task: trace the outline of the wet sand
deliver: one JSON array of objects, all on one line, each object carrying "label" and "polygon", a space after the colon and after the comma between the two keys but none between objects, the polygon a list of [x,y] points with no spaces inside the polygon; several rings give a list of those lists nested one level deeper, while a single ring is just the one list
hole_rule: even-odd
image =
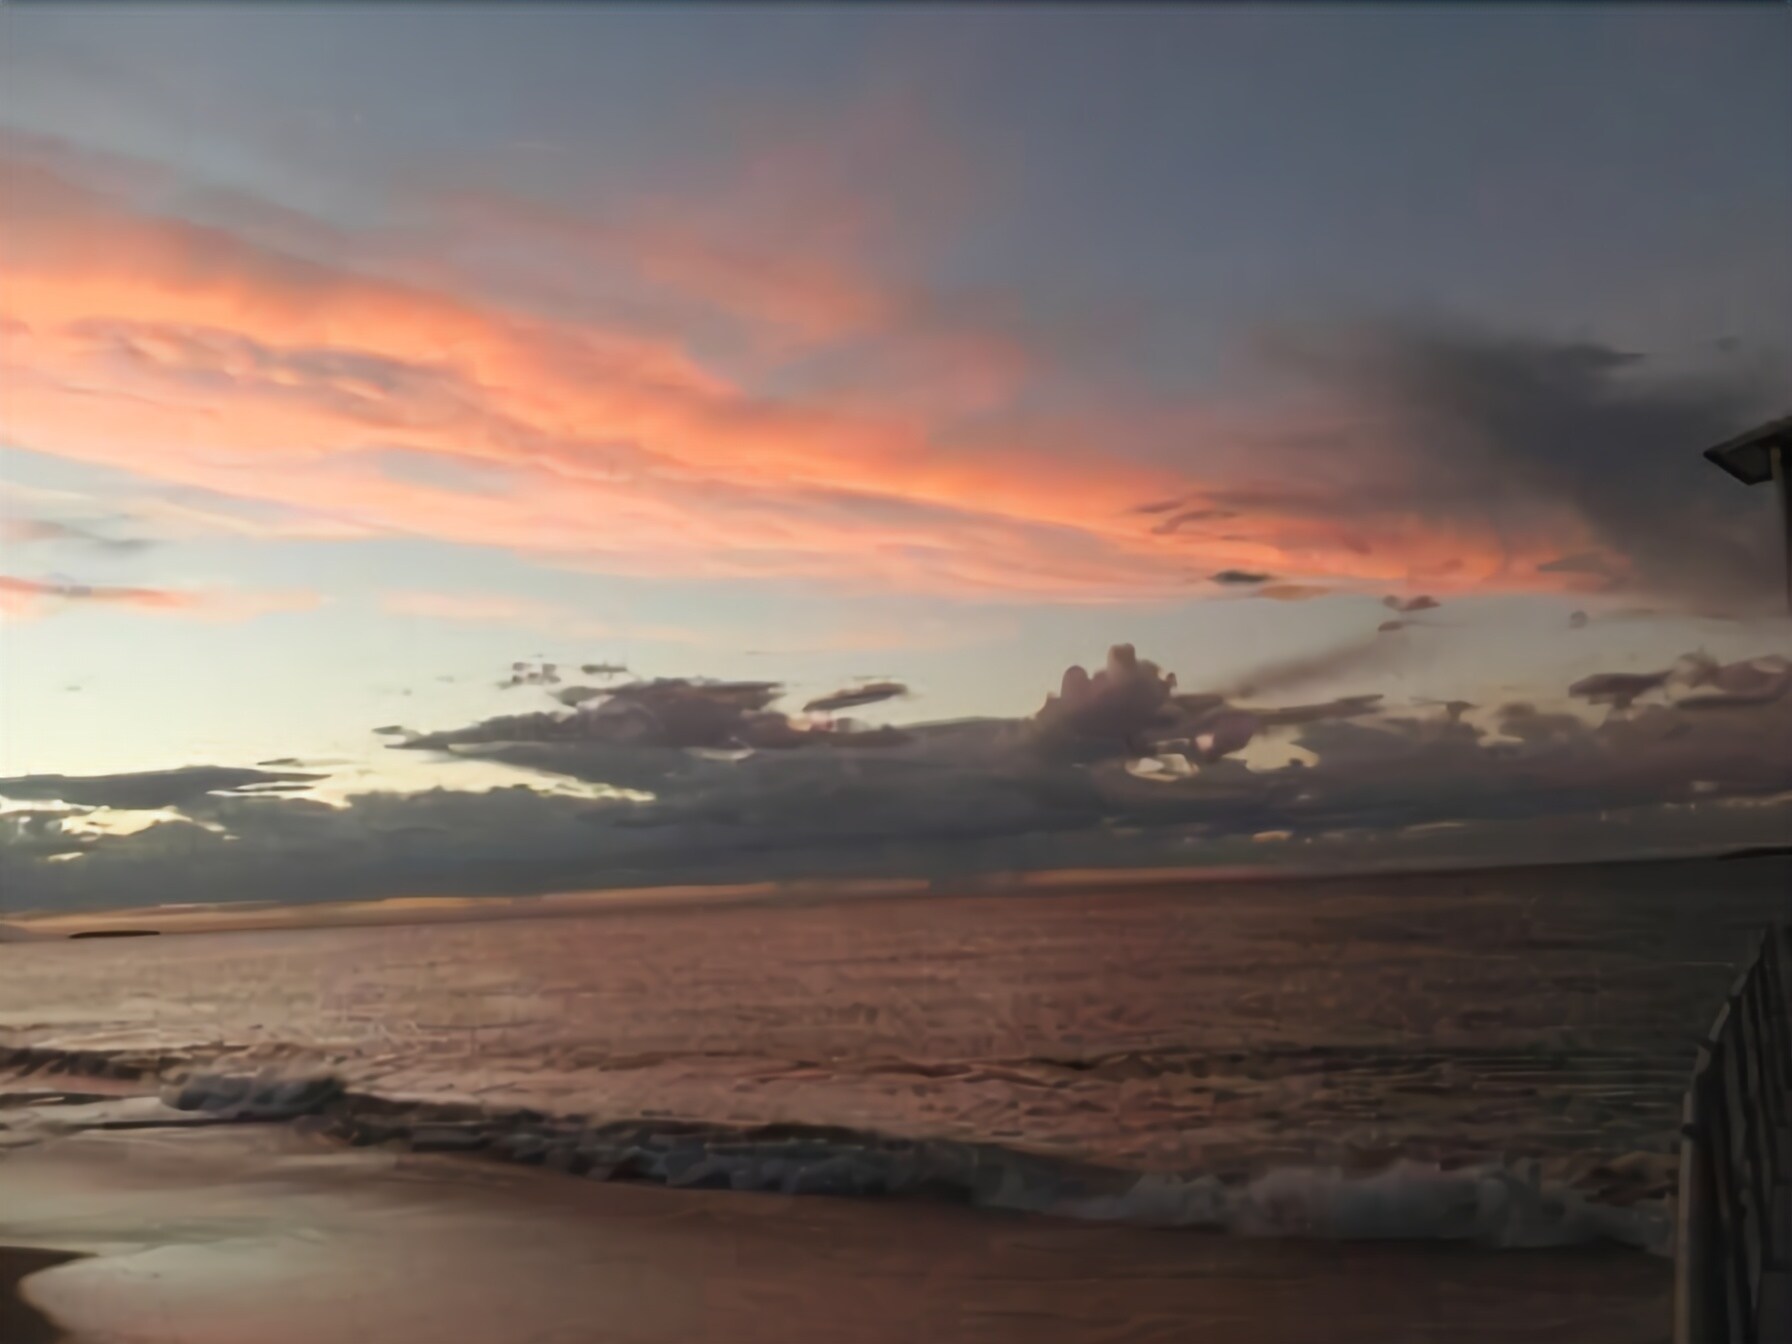
[{"label": "wet sand", "polygon": [[[59,1323],[66,1344],[128,1339],[134,1344],[606,1344],[923,1344],[1144,1344],[1171,1340],[1215,1344],[1660,1344],[1668,1337],[1670,1264],[1627,1249],[1488,1251],[1438,1244],[1303,1242],[1098,1226],[982,1212],[919,1200],[844,1200],[694,1191],[598,1182],[475,1160],[346,1149],[292,1127],[262,1125],[90,1132],[14,1149],[0,1161],[0,1241],[18,1248],[3,1262],[26,1277],[0,1338],[15,1344],[52,1340],[30,1308]],[[58,1263],[31,1257],[54,1251],[87,1256]]]}]

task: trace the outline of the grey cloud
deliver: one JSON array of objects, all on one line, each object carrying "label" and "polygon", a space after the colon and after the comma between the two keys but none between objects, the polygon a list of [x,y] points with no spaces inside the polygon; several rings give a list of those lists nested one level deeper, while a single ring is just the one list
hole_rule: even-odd
[{"label": "grey cloud", "polygon": [[1228,699],[1224,694],[1216,692],[1177,692],[1171,698],[1177,709],[1182,715],[1190,719],[1197,719],[1211,711],[1225,707]]},{"label": "grey cloud", "polygon": [[769,706],[782,690],[775,682],[712,682],[681,679],[661,679],[621,686],[602,694],[600,702],[571,714],[544,712],[500,717],[463,729],[422,735],[405,746],[421,749],[441,749],[496,742],[594,740],[651,747],[728,749],[746,746],[765,729],[764,719]]},{"label": "grey cloud", "polygon": [[[656,750],[782,750],[813,746],[884,747],[899,739],[897,730],[864,731],[844,719],[826,727],[798,726],[770,707],[784,694],[782,685],[771,681],[722,681],[664,678],[607,688],[569,687],[554,694],[570,711],[501,716],[466,728],[420,735],[400,745],[406,749],[449,750],[512,744],[600,744]],[[893,683],[885,683],[876,695],[851,701],[858,704],[891,697]]]},{"label": "grey cloud", "polygon": [[849,687],[811,700],[804,705],[805,712],[830,712],[876,703],[907,696],[910,691],[905,684],[888,680],[879,680],[855,687]]},{"label": "grey cloud", "polygon": [[1250,696],[1296,690],[1346,674],[1381,671],[1397,666],[1404,654],[1398,646],[1402,641],[1390,641],[1380,637],[1387,632],[1379,630],[1368,637],[1350,640],[1317,651],[1267,663],[1234,680],[1230,693],[1239,696]]},{"label": "grey cloud", "polygon": [[1152,531],[1159,535],[1173,535],[1194,524],[1228,520],[1238,517],[1237,511],[1223,508],[1203,507],[1181,510],[1162,520],[1153,527]]},{"label": "grey cloud", "polygon": [[1538,564],[1535,569],[1541,573],[1587,574],[1610,580],[1619,578],[1619,572],[1608,557],[1589,552],[1567,556]]},{"label": "grey cloud", "polygon": [[[37,861],[86,852],[92,843],[92,837],[65,829],[64,823],[72,814],[62,809],[18,809],[0,813],[0,852],[17,861]],[[77,809],[74,815],[80,815],[92,809]]]},{"label": "grey cloud", "polygon": [[1650,692],[1664,688],[1672,674],[1672,669],[1651,673],[1597,673],[1581,679],[1570,685],[1567,692],[1572,696],[1584,699],[1593,704],[1608,704],[1620,709],[1627,709],[1640,697]]},{"label": "grey cloud", "polygon": [[75,543],[98,551],[119,555],[132,554],[148,549],[157,543],[149,539],[138,537],[112,537],[88,527],[62,521],[48,519],[0,518],[0,539],[14,543],[53,542]]},{"label": "grey cloud", "polygon": [[1784,690],[1792,670],[1792,659],[1776,655],[1723,664],[1701,652],[1687,656],[1679,663],[1689,684],[1696,687],[1711,686],[1724,693],[1735,695],[1764,695],[1771,699]]},{"label": "grey cloud", "polygon": [[[1032,719],[909,725],[890,751],[873,756],[791,758],[762,751],[741,761],[707,759],[636,743],[497,742],[500,759],[597,779],[632,755],[631,778],[608,781],[663,792],[664,800],[702,796],[713,811],[748,778],[755,793],[788,770],[809,780],[937,782],[967,774],[1014,795],[1091,804],[1095,815],[1127,815],[1115,797],[1135,788],[1119,765],[1128,755],[1188,742],[1206,756],[1259,733],[1298,728],[1297,743],[1318,758],[1308,771],[1243,772],[1223,781],[1237,819],[1310,829],[1361,810],[1361,771],[1380,775],[1398,794],[1382,802],[1393,825],[1396,802],[1406,809],[1398,825],[1545,809],[1550,773],[1559,771],[1590,808],[1602,797],[1623,797],[1628,804],[1684,802],[1792,788],[1792,697],[1761,698],[1724,715],[1688,713],[1668,704],[1593,726],[1574,714],[1507,705],[1492,733],[1465,720],[1473,705],[1453,699],[1432,715],[1397,715],[1377,696],[1353,696],[1305,705],[1235,706],[1215,694],[1177,693],[1174,676],[1120,645],[1094,676],[1075,667]],[[1680,675],[1723,693],[1767,694],[1792,668],[1781,658],[1718,664],[1688,659]],[[1182,823],[1199,824],[1201,809],[1170,803],[1180,787],[1146,786],[1151,808],[1168,808]],[[1217,779],[1197,776],[1181,796],[1212,810]]]},{"label": "grey cloud", "polygon": [[1782,657],[1769,657],[1728,664],[1720,664],[1699,654],[1683,662],[1690,668],[1686,678],[1693,687],[1714,687],[1707,693],[1683,696],[1675,701],[1676,708],[1684,710],[1733,709],[1772,704],[1792,691],[1792,660]]},{"label": "grey cloud", "polygon": [[88,776],[42,774],[0,778],[0,796],[25,801],[58,801],[79,806],[128,810],[148,810],[185,807],[209,794],[292,786],[303,787],[328,777],[322,774],[213,766],[195,766],[174,769]]},{"label": "grey cloud", "polygon": [[1216,696],[1217,705],[1194,707],[1201,697],[1183,696],[1173,697],[1186,716],[1184,737],[1160,737],[1153,745],[1157,751],[1180,751],[1212,766],[1243,750],[1268,731],[1332,719],[1360,717],[1376,713],[1382,696],[1374,694],[1345,697],[1322,703],[1302,704],[1270,708],[1233,706]]},{"label": "grey cloud", "polygon": [[1726,708],[1773,703],[1792,688],[1792,661],[1782,656],[1770,656],[1723,664],[1699,651],[1681,658],[1669,668],[1647,673],[1609,672],[1595,673],[1572,684],[1568,689],[1570,696],[1628,711],[1643,696],[1660,690],[1664,696],[1677,688],[1693,692],[1705,689],[1705,694],[1681,694],[1671,702],[1681,709]]},{"label": "grey cloud", "polygon": [[1306,724],[1331,719],[1357,718],[1378,712],[1384,697],[1378,694],[1365,694],[1338,698],[1327,702],[1267,709],[1252,709],[1248,711],[1266,726],[1282,726]]},{"label": "grey cloud", "polygon": [[553,698],[562,705],[573,708],[587,701],[603,697],[608,693],[600,688],[577,685],[562,688],[551,693]]},{"label": "grey cloud", "polygon": [[[1621,830],[1633,846],[1652,818],[1681,845],[1705,835],[1763,843],[1792,817],[1792,695],[1772,692],[1792,671],[1786,659],[1681,659],[1663,689],[1734,698],[1721,709],[1639,702],[1594,724],[1581,714],[1512,703],[1483,723],[1464,700],[1419,709],[1361,695],[1307,704],[1240,706],[1217,694],[1177,692],[1173,675],[1121,645],[1094,675],[1074,668],[1034,717],[912,724],[880,734],[806,733],[775,712],[776,683],[667,680],[617,688],[618,708],[509,716],[425,739],[518,767],[635,792],[597,799],[523,789],[356,796],[346,808],[258,793],[213,771],[153,794],[162,805],[178,793],[188,818],[125,836],[76,836],[53,814],[0,828],[0,873],[10,908],[262,895],[291,900],[416,892],[517,892],[572,886],[862,873],[944,876],[989,868],[1174,861],[1263,851],[1234,849],[1260,832],[1290,832],[1294,845],[1341,845],[1356,855],[1400,857],[1404,832],[1448,822],[1468,853],[1488,835],[1506,836],[1501,859],[1530,858],[1514,825],[1532,824],[1562,845],[1596,845]],[[1247,745],[1284,734],[1312,763],[1257,769],[1237,758]],[[120,803],[120,789],[106,780],[51,787],[38,776],[38,796]],[[805,746],[878,738],[878,751],[784,750],[790,736]],[[1140,754],[1168,763],[1149,779],[1135,772]],[[142,807],[151,797],[141,786],[123,800]]]},{"label": "grey cloud", "polygon": [[1059,694],[1049,697],[1032,721],[1034,740],[1051,752],[1089,759],[1140,753],[1140,741],[1148,731],[1173,723],[1178,716],[1172,699],[1176,684],[1174,675],[1165,673],[1153,662],[1139,659],[1131,644],[1113,646],[1104,667],[1092,676],[1078,665],[1063,673]]},{"label": "grey cloud", "polygon": [[94,585],[53,580],[34,580],[0,574],[0,592],[11,593],[22,597],[52,599],[64,601],[105,603],[146,607],[177,607],[191,603],[191,596],[171,590],[147,587]]},{"label": "grey cloud", "polygon": [[560,684],[561,680],[557,664],[546,662],[536,663],[517,661],[512,663],[509,675],[497,684],[500,690],[526,686],[552,686]]},{"label": "grey cloud", "polygon": [[1442,605],[1439,601],[1428,595],[1418,595],[1406,598],[1391,595],[1383,599],[1383,605],[1399,613],[1413,613],[1436,609]]},{"label": "grey cloud", "polygon": [[1225,569],[1210,575],[1210,581],[1222,585],[1233,585],[1244,586],[1264,584],[1273,580],[1274,576],[1270,574],[1245,571],[1234,569]]}]

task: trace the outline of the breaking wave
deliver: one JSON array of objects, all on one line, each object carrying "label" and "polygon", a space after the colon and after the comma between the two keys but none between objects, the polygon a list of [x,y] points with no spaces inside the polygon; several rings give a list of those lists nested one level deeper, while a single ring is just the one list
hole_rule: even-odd
[{"label": "breaking wave", "polygon": [[1503,1248],[1540,1248],[1608,1241],[1666,1255],[1672,1234],[1672,1207],[1661,1200],[1620,1207],[1596,1202],[1567,1186],[1498,1162],[1452,1168],[1402,1159],[1373,1172],[1286,1166],[1255,1173],[1140,1173],[1001,1144],[934,1138],[903,1138],[850,1128],[794,1124],[735,1126],[687,1120],[635,1119],[594,1124],[534,1111],[408,1100],[347,1089],[337,1077],[285,1064],[243,1069],[196,1068],[171,1056],[0,1048],[0,1065],[12,1074],[79,1073],[155,1083],[168,1112],[244,1121],[299,1121],[351,1144],[383,1144],[423,1152],[480,1153],[596,1179],[649,1181],[674,1187],[842,1196],[934,1196],[986,1208],[1068,1218],[1274,1237],[1449,1240]]}]

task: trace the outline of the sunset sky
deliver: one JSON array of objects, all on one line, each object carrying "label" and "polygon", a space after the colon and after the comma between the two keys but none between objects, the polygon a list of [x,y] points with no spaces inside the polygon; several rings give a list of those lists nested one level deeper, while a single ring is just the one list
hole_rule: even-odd
[{"label": "sunset sky", "polygon": [[0,909],[308,894],[294,866],[355,895],[531,889],[639,878],[1223,859],[1307,844],[1315,861],[1740,844],[1792,825],[1792,648],[1770,502],[1700,460],[1707,444],[1792,408],[1792,9],[1097,8],[162,7],[142,5],[0,11],[0,879]]}]

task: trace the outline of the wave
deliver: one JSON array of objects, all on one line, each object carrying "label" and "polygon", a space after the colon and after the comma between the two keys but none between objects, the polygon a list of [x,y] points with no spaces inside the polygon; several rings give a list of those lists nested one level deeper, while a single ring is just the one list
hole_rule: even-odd
[{"label": "wave", "polygon": [[1448,1240],[1501,1248],[1543,1248],[1609,1241],[1660,1254],[1670,1253],[1672,1206],[1658,1201],[1622,1207],[1593,1201],[1571,1188],[1498,1162],[1454,1168],[1403,1159],[1372,1173],[1313,1167],[1280,1167],[1256,1174],[1137,1172],[997,1143],[892,1136],[868,1130],[794,1123],[744,1126],[665,1117],[595,1123],[528,1110],[412,1100],[351,1090],[335,1075],[281,1064],[252,1068],[193,1068],[168,1055],[0,1047],[0,1067],[16,1075],[40,1070],[155,1081],[167,1108],[221,1119],[303,1123],[354,1145],[383,1144],[424,1152],[480,1153],[596,1179],[650,1181],[673,1187],[860,1197],[900,1195],[941,1197],[983,1208],[1076,1219],[1276,1237]]}]

